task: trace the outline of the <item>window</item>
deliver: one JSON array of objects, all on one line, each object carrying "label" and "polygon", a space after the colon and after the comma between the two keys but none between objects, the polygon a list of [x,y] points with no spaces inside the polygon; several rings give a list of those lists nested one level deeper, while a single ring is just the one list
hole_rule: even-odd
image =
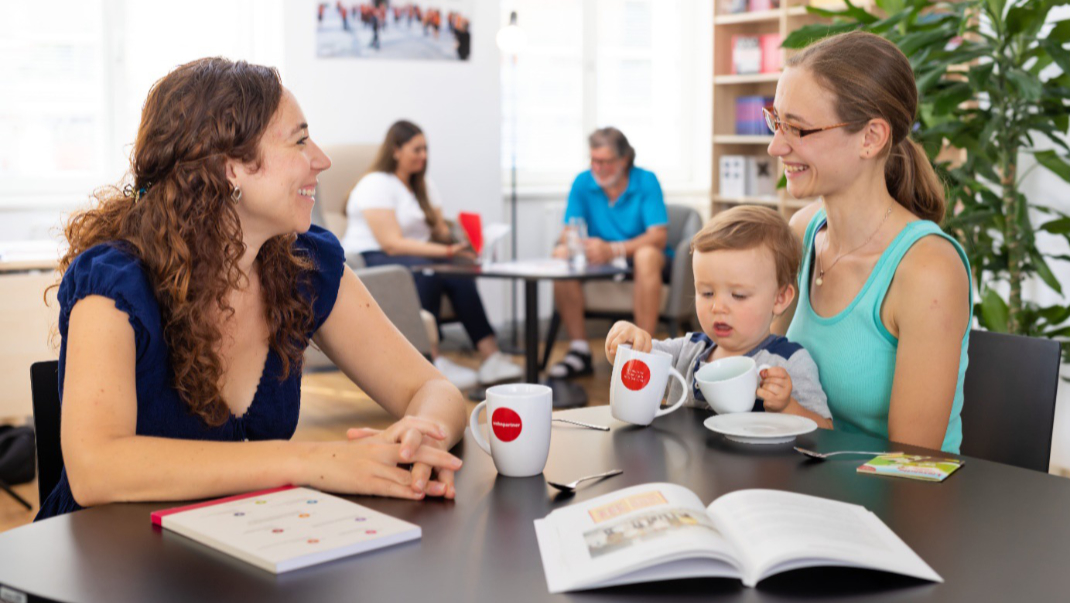
[{"label": "window", "polygon": [[135,137],[143,103],[152,84],[175,66],[203,56],[223,56],[278,66],[282,56],[282,0],[185,0],[180,11],[170,3],[155,3],[132,0],[55,0],[44,5],[30,0],[6,0],[0,4],[0,176],[0,208],[72,208],[84,202],[89,192],[100,185],[117,182],[128,168],[130,147]]},{"label": "window", "polygon": [[101,0],[52,3],[46,8],[36,2],[22,1],[0,3],[0,140],[0,197],[21,196],[39,196],[48,191],[56,193],[86,190],[92,180],[102,174],[104,149],[108,138],[109,119],[104,87],[100,84],[105,80],[103,5]]},{"label": "window", "polygon": [[637,164],[655,172],[665,188],[702,189],[710,158],[699,149],[708,146],[708,116],[702,117],[703,106],[708,114],[709,60],[701,43],[704,11],[696,2],[676,0],[502,0],[503,21],[513,9],[528,38],[527,46],[514,63],[509,57],[502,58],[502,167],[508,183],[515,143],[518,184],[522,189],[566,189],[576,174],[588,167],[586,136],[597,127],[612,125],[623,131],[637,152]]}]

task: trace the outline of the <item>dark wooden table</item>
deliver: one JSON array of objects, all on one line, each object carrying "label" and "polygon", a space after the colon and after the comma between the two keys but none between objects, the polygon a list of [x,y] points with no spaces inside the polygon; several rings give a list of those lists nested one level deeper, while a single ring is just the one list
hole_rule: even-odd
[{"label": "dark wooden table", "polygon": [[529,383],[538,383],[539,362],[538,304],[537,285],[540,280],[603,280],[630,273],[630,269],[623,269],[606,264],[589,266],[582,270],[571,269],[566,272],[549,272],[532,269],[524,270],[528,262],[498,264],[499,268],[485,267],[478,264],[438,264],[414,267],[414,271],[429,272],[447,276],[454,276],[474,278],[491,278],[524,281],[525,335],[525,381]]},{"label": "dark wooden table", "polygon": [[[568,411],[559,415],[613,425],[608,433],[555,424],[546,476],[560,481],[619,467],[624,474],[581,489],[574,497],[562,497],[546,486],[543,478],[498,478],[490,458],[471,442],[457,447],[466,464],[458,475],[457,501],[418,502],[356,497],[357,502],[423,526],[423,539],[276,577],[169,532],[156,531],[150,524],[149,512],[173,504],[117,504],[78,512],[0,534],[0,585],[15,592],[0,590],[0,601],[14,601],[23,592],[49,600],[88,602],[184,602],[455,601],[520,602],[569,599],[583,602],[668,600],[952,602],[1030,603],[1068,600],[1070,593],[1070,480],[971,458],[943,484],[855,474],[863,458],[810,462],[787,446],[760,447],[734,444],[700,425],[708,413],[685,408],[640,429],[609,420],[607,406]],[[797,570],[768,579],[751,590],[729,579],[698,579],[628,586],[556,596],[548,594],[532,522],[556,508],[627,486],[663,480],[688,486],[706,502],[734,490],[757,487],[783,489],[861,504],[872,510],[947,581],[942,585],[866,570],[839,568]],[[819,450],[884,448],[888,443],[867,437],[820,430],[799,438],[798,444]]]}]

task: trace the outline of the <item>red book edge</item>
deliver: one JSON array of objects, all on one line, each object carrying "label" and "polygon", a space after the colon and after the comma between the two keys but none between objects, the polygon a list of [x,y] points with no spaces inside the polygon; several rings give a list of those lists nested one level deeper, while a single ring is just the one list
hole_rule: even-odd
[{"label": "red book edge", "polygon": [[281,491],[292,489],[297,486],[287,485],[281,487],[252,492],[204,502],[200,503],[156,511],[151,514],[152,524],[163,527],[163,519],[165,516],[192,510],[220,504],[253,497],[265,495]]},{"label": "red book edge", "polygon": [[458,215],[458,219],[462,227],[465,231],[474,250],[477,254],[481,253],[483,244],[481,228],[481,215],[476,213],[460,212]]}]

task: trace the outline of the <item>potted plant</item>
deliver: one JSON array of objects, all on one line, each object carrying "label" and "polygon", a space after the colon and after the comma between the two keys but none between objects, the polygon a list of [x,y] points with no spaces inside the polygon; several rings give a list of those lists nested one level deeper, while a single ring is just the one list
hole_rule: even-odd
[{"label": "potted plant", "polygon": [[919,92],[919,116],[913,136],[923,146],[948,188],[949,212],[942,227],[961,243],[968,255],[979,296],[975,312],[982,326],[988,330],[1061,339],[1070,337],[1070,305],[1042,306],[1022,298],[1022,281],[1035,276],[1061,296],[1063,290],[1049,266],[1049,261],[1070,261],[1070,256],[1045,253],[1036,247],[1035,233],[1042,231],[1070,239],[1070,216],[1035,199],[1027,199],[1019,189],[1031,170],[1019,170],[1022,155],[1031,153],[1039,166],[1070,182],[1069,148],[1066,136],[1070,121],[1070,59],[1070,20],[1046,23],[1051,9],[1067,0],[966,0],[959,2],[933,2],[929,0],[876,0],[879,15],[853,5],[847,0],[844,10],[806,9],[812,14],[832,18],[832,24],[807,25],[793,32],[782,44],[787,48],[801,48],[821,38],[846,31],[861,30],[881,35],[898,45],[913,65]]}]

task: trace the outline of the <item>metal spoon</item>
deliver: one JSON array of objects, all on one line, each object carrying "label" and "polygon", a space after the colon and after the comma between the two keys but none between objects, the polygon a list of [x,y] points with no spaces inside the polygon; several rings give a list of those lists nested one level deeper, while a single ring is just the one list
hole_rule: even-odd
[{"label": "metal spoon", "polygon": [[559,483],[547,480],[547,484],[564,492],[573,492],[580,483],[586,481],[596,479],[602,479],[620,474],[624,471],[620,469],[616,469],[604,473],[583,477],[574,481],[564,484]]},{"label": "metal spoon", "polygon": [[558,418],[553,418],[552,421],[566,423],[590,429],[605,431],[609,431],[611,429],[607,426],[604,426],[587,423],[582,422],[568,419]]},{"label": "metal spoon", "polygon": [[825,453],[821,453],[796,446],[794,449],[805,456],[815,459],[824,460],[831,456],[843,454],[881,455],[888,454],[896,454],[892,452],[881,452],[859,451],[840,451]]}]

